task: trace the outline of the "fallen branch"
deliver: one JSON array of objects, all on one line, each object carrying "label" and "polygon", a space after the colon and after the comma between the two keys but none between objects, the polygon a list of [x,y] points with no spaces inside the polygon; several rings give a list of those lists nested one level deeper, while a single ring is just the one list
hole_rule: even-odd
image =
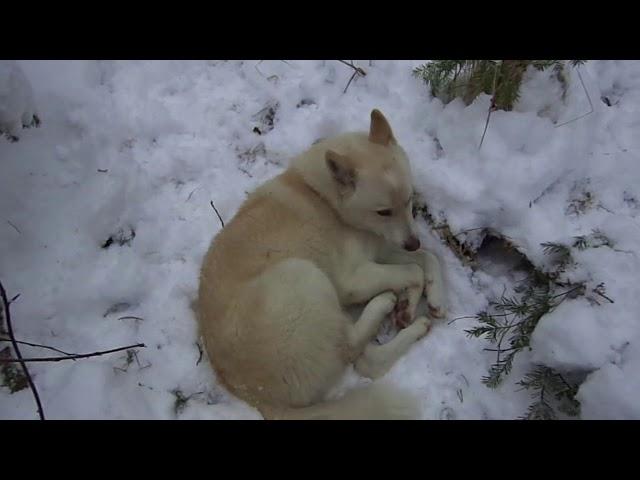
[{"label": "fallen branch", "polygon": [[134,348],[146,348],[146,345],[142,343],[103,351],[92,352],[94,353],[68,355],[63,357],[48,357],[26,358],[21,358],[17,359],[11,358],[6,359],[0,358],[0,363],[31,362],[54,362],[66,360],[76,360],[82,358],[86,358],[99,356],[124,350],[128,350]]},{"label": "fallen branch", "polygon": [[[2,298],[3,309],[6,320],[7,327],[7,331],[17,358],[15,361],[19,362],[22,368],[36,403],[40,420],[45,420],[44,412],[42,406],[37,389],[30,374],[26,365],[26,361],[23,359],[13,332],[9,305],[10,303],[7,298],[6,292],[0,280],[0,295]],[[19,296],[15,296],[11,301],[13,301]]]}]

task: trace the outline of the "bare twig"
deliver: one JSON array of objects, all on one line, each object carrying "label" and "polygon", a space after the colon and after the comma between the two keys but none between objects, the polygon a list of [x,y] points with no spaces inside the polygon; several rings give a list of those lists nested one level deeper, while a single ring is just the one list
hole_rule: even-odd
[{"label": "bare twig", "polygon": [[238,167],[239,170],[250,178],[253,178],[253,175],[246,169],[242,167]]},{"label": "bare twig", "polygon": [[593,292],[602,297],[611,303],[615,303],[614,300],[613,300],[607,296],[603,293],[599,291],[596,289],[594,289]]},{"label": "bare twig", "polygon": [[346,93],[348,88],[350,85],[350,84],[356,76],[358,74],[357,71],[353,73],[348,82],[343,92],[344,93]]},{"label": "bare twig", "polygon": [[[16,340],[16,343],[35,347],[42,348],[54,351],[61,353],[65,355],[73,355],[72,353],[66,352],[56,348],[45,345],[34,343],[23,341]],[[11,341],[11,339],[10,338],[6,338],[0,337],[0,342],[3,341]]]},{"label": "bare twig", "polygon": [[355,71],[354,72],[350,78],[343,92],[343,93],[347,93],[346,92],[351,83],[357,75],[364,76],[366,76],[366,72],[360,67],[354,65],[353,61],[347,62],[343,60],[337,60],[341,63],[353,69]]},{"label": "bare twig", "polygon": [[496,92],[496,86],[498,67],[496,64],[493,82],[492,94],[491,103],[487,116],[484,129],[480,143],[478,149],[479,150],[481,149],[486,133],[488,126],[491,114],[496,108],[495,98]]},{"label": "bare twig", "polygon": [[[3,308],[7,326],[7,332],[11,340],[15,353],[17,357],[16,361],[20,363],[33,395],[36,403],[40,420],[45,420],[44,412],[42,406],[37,389],[29,372],[24,359],[23,359],[18,346],[18,343],[15,338],[13,331],[9,306],[10,302],[8,301],[5,289],[0,280],[0,294],[2,298]],[[16,296],[10,301],[13,301],[18,297]]]},{"label": "bare twig", "polygon": [[197,361],[196,364],[197,366],[201,362],[203,354],[203,350],[199,342],[195,342],[199,352],[199,356]]},{"label": "bare twig", "polygon": [[20,234],[21,234],[21,232],[11,221],[7,220],[7,223],[11,226]]},{"label": "bare twig", "polygon": [[554,128],[557,128],[564,125],[571,123],[589,115],[594,112],[594,107],[581,75],[579,70],[577,68],[576,71],[578,75],[580,81],[589,103],[590,107],[590,111],[580,116],[566,122],[564,122],[555,126]]},{"label": "bare twig", "polygon": [[602,204],[598,204],[597,208],[599,208],[611,214],[614,214],[614,212],[603,205]]},{"label": "bare twig", "polygon": [[550,192],[563,178],[563,175],[557,178],[542,191],[536,198],[529,202],[529,208],[539,200],[546,194]]},{"label": "bare twig", "polygon": [[28,358],[12,359],[14,358],[4,359],[0,358],[0,363],[30,362],[54,362],[66,360],[76,360],[82,358],[86,358],[103,355],[133,348],[144,348],[147,346],[142,343],[138,343],[138,344],[121,347],[104,351],[99,351],[91,353],[70,355],[63,357],[50,357]]},{"label": "bare twig", "polygon": [[478,149],[479,151],[481,148],[487,131],[490,118],[492,112],[495,108],[495,104],[493,99],[492,98],[492,103],[490,108],[489,109],[486,120],[481,140]]},{"label": "bare twig", "polygon": [[366,76],[366,73],[362,68],[355,65],[354,65],[353,61],[349,62],[347,62],[343,60],[337,60],[340,62],[347,66],[348,66],[353,69],[359,74],[363,76]]},{"label": "bare twig", "polygon": [[188,202],[191,198],[192,196],[195,192],[197,190],[201,187],[199,186],[195,188],[189,195],[186,201]]},{"label": "bare twig", "polygon": [[222,226],[224,229],[224,222],[221,217],[213,202],[214,201],[210,201],[210,203],[212,207],[217,215]]},{"label": "bare twig", "polygon": [[460,319],[465,319],[476,318],[476,315],[471,315],[473,316],[463,316],[455,318],[449,321],[447,324],[450,325],[456,321]]},{"label": "bare twig", "polygon": [[124,317],[119,317],[118,320],[131,320],[140,321],[144,321],[144,319],[140,317],[134,316],[122,316]]}]

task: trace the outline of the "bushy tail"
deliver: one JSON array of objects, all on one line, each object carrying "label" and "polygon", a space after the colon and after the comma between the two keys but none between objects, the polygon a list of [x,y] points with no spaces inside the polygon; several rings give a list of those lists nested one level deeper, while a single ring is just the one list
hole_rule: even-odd
[{"label": "bushy tail", "polygon": [[266,419],[277,420],[405,420],[418,419],[420,412],[417,401],[405,391],[381,383],[372,383],[365,387],[352,390],[339,399],[326,402],[303,408],[278,409],[273,407],[261,408],[261,411]]}]

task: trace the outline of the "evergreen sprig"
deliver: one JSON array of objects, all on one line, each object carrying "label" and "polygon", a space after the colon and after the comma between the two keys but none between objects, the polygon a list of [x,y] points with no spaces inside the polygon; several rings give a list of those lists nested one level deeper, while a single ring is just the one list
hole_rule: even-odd
[{"label": "evergreen sprig", "polygon": [[506,110],[511,110],[519,98],[522,79],[527,69],[531,67],[539,71],[543,71],[551,68],[560,76],[567,64],[575,68],[585,62],[578,60],[565,61],[559,60],[436,60],[417,67],[413,71],[414,75],[422,79],[429,85],[432,95],[447,103],[457,97],[462,99],[467,105],[471,103],[482,93],[492,95],[492,108]]},{"label": "evergreen sprig", "polygon": [[584,286],[580,284],[558,294],[551,295],[548,285],[542,288],[530,284],[518,298],[514,296],[508,297],[503,295],[499,301],[490,302],[490,306],[495,313],[490,313],[486,311],[479,312],[476,316],[479,325],[464,331],[471,337],[479,338],[483,337],[496,346],[484,350],[496,352],[496,361],[491,365],[488,375],[483,378],[483,383],[492,388],[499,386],[504,378],[511,370],[513,361],[517,353],[529,347],[531,335],[542,317],[553,310],[569,296],[579,290],[584,290]]},{"label": "evergreen sprig", "polygon": [[531,391],[534,402],[530,405],[526,414],[520,418],[531,420],[548,420],[557,418],[553,405],[556,405],[557,410],[569,416],[578,416],[580,404],[575,398],[578,389],[577,385],[569,383],[560,373],[553,369],[543,365],[537,365],[534,369],[526,373],[524,379],[517,383],[524,388]]}]

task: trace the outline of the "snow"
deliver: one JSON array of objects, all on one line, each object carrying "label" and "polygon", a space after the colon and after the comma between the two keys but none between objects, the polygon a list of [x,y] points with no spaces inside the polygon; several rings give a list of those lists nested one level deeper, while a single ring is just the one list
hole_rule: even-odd
[{"label": "snow", "polygon": [[[371,108],[382,109],[412,161],[416,187],[436,216],[443,215],[454,232],[489,226],[509,237],[537,266],[548,263],[541,242],[571,243],[574,237],[602,230],[614,245],[572,251],[576,266],[568,275],[592,288],[604,281],[608,300],[594,306],[585,298],[568,299],[541,320],[532,337],[532,350],[519,353],[509,376],[495,391],[480,382],[495,358],[484,339],[469,338],[464,331],[477,323],[471,317],[513,284],[504,268],[471,269],[463,264],[422,220],[419,224],[421,241],[442,258],[450,313],[388,373],[388,380],[411,390],[422,399],[424,419],[512,419],[524,415],[532,398],[515,383],[536,363],[585,373],[578,395],[584,418],[640,418],[640,298],[637,286],[640,279],[640,169],[637,154],[640,149],[640,61],[590,61],[579,69],[588,97],[575,70],[571,71],[565,96],[550,72],[528,72],[514,112],[493,112],[482,148],[478,149],[491,100],[484,94],[467,107],[459,99],[443,106],[410,71],[424,61],[354,61],[368,72],[343,91],[353,71],[337,61],[0,61],[0,128],[20,137],[13,143],[0,139],[0,277],[10,296],[22,294],[11,306],[17,338],[75,352],[89,352],[142,342],[147,346],[128,359],[125,351],[79,361],[30,364],[48,418],[260,419],[259,413],[222,389],[204,357],[199,361],[196,325],[190,306],[196,295],[199,266],[208,245],[221,226],[210,204],[212,200],[225,221],[232,217],[250,190],[285,169],[289,158],[318,139],[344,131],[367,129]],[[0,388],[0,418],[36,418],[36,411],[30,392]],[[39,128],[19,128],[36,110],[42,122]],[[360,382],[351,370],[338,390]],[[43,350],[23,345],[23,355],[40,356]],[[111,236],[115,241],[107,248],[101,248]]]},{"label": "snow", "polygon": [[640,402],[638,402],[638,392],[640,388],[640,379],[637,374],[637,369],[640,362],[640,350],[637,345],[640,339],[637,335],[626,344],[617,361],[608,363],[591,374],[583,385],[577,396],[582,405],[582,419],[606,419],[613,420],[636,419],[640,417]]},{"label": "snow", "polygon": [[0,62],[0,132],[11,135],[17,136],[23,125],[30,124],[35,113],[33,102],[33,94],[31,84],[17,62],[4,60]]}]

